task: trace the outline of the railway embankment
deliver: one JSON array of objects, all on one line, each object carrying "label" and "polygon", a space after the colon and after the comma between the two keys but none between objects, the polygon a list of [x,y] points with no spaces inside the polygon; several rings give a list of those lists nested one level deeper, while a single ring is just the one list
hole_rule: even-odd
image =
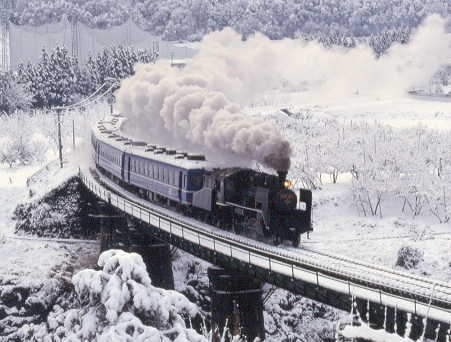
[{"label": "railway embankment", "polygon": [[[47,324],[48,319],[56,308],[69,308],[74,305],[74,290],[71,279],[77,271],[95,265],[98,254],[97,246],[86,241],[73,242],[54,238],[71,229],[78,226],[70,222],[69,216],[76,207],[70,205],[77,201],[75,170],[68,165],[63,169],[58,169],[55,163],[50,163],[31,175],[35,171],[36,167],[21,167],[16,169],[0,168],[0,176],[8,181],[0,184],[0,203],[1,207],[0,228],[0,248],[2,256],[0,260],[0,340],[5,342],[14,341],[32,341],[37,328]],[[58,216],[58,225],[46,225],[54,216]],[[15,234],[15,230],[20,231],[20,235]],[[18,224],[22,225],[20,229],[16,229]]]}]

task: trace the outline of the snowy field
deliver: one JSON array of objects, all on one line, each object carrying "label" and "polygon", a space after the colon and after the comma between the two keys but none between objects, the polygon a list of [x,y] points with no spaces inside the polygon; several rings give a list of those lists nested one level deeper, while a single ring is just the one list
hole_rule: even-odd
[{"label": "snowy field", "polygon": [[[385,211],[383,216],[365,216],[356,207],[353,200],[351,177],[347,172],[338,176],[337,184],[332,184],[329,175],[324,175],[320,189],[314,190],[313,195],[314,206],[313,213],[314,232],[310,236],[309,240],[304,239],[303,247],[351,257],[392,267],[396,264],[398,252],[402,246],[414,247],[423,253],[423,261],[409,271],[445,281],[451,281],[451,221],[441,223],[432,215],[426,213],[415,217],[411,213],[393,209],[400,206],[401,201],[389,198],[384,206]],[[316,99],[306,94],[271,94],[260,100],[258,104],[246,110],[252,115],[265,115],[284,123],[281,128],[286,136],[292,138],[295,133],[303,134],[296,126],[296,119],[292,120],[277,109],[286,108],[293,113],[304,113],[303,119],[312,121],[316,119],[325,122],[332,120],[344,125],[356,124],[383,125],[394,130],[394,135],[404,130],[421,128],[433,136],[437,131],[448,135],[451,131],[451,98],[434,98],[407,96],[402,98],[387,99],[355,95],[349,98]],[[305,160],[297,154],[293,163],[289,176],[296,179],[299,167]],[[333,158],[339,160],[346,157],[339,149],[331,152]],[[443,148],[449,150],[449,141],[443,141]],[[451,201],[451,194],[447,194],[448,208]],[[350,146],[343,149],[350,150],[359,146]],[[409,164],[416,165],[415,160],[410,160]]]}]

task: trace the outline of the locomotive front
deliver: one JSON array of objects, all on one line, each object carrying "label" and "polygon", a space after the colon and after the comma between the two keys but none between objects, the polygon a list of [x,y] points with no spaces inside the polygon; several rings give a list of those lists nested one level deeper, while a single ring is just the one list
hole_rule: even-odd
[{"label": "locomotive front", "polygon": [[311,220],[311,214],[312,196],[310,190],[300,189],[300,207],[298,210],[297,207],[298,199],[295,193],[289,189],[290,183],[286,178],[288,172],[284,171],[278,171],[278,175],[279,177],[277,189],[275,189],[275,193],[272,197],[272,203],[271,226],[273,230],[275,243],[279,243],[283,240],[288,240],[292,241],[294,245],[299,245],[301,233],[312,231]]}]

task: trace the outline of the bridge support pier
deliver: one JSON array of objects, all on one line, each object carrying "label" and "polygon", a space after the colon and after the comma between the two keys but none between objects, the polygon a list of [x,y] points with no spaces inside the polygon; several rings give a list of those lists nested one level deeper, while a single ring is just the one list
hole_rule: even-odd
[{"label": "bridge support pier", "polygon": [[137,253],[141,255],[145,264],[152,281],[152,285],[158,287],[166,289],[174,289],[174,280],[172,268],[170,248],[168,244],[161,242],[155,241],[151,244],[146,246],[140,245],[134,245],[129,247],[128,251]]},{"label": "bridge support pier", "polygon": [[[141,255],[145,264],[150,277],[154,286],[166,289],[174,289],[174,280],[172,268],[170,245],[143,233],[138,224],[123,216],[107,216],[107,209],[104,216],[99,216],[100,234],[100,252],[110,249],[121,249],[128,252],[133,252]],[[102,210],[105,207],[100,206]]]},{"label": "bridge support pier", "polygon": [[212,322],[212,329],[217,328],[220,337],[223,332],[226,324],[229,333],[233,336],[241,335],[245,337],[247,341],[253,341],[258,336],[262,341],[265,336],[263,313],[262,290],[260,281],[234,271],[214,267],[210,267],[208,270],[211,292]]}]

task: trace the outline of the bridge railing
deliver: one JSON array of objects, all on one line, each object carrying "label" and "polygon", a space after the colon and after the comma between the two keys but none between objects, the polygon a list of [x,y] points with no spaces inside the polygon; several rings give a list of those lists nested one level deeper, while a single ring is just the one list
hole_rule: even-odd
[{"label": "bridge railing", "polygon": [[414,299],[397,295],[349,281],[343,280],[321,272],[303,268],[298,266],[296,261],[285,257],[281,257],[276,254],[272,255],[268,250],[263,251],[239,241],[230,240],[211,231],[207,231],[189,224],[182,223],[178,219],[155,210],[138,204],[112,192],[101,185],[91,177],[80,172],[80,177],[86,187],[98,197],[125,213],[166,232],[188,241],[195,245],[210,249],[216,253],[247,263],[290,278],[294,280],[299,280],[358,298],[391,307],[448,324],[451,320],[451,311],[443,308],[421,302]]}]

